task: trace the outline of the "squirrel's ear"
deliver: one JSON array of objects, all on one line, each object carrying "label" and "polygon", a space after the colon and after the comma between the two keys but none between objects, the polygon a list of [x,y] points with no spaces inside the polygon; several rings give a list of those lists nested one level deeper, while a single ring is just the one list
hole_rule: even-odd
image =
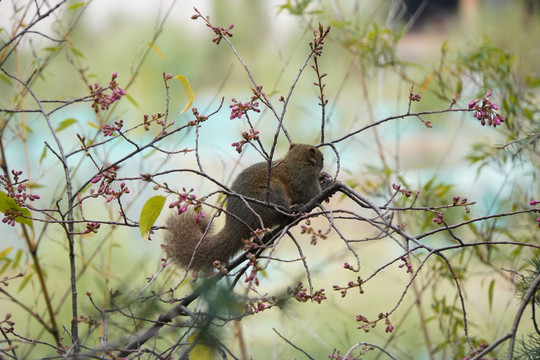
[{"label": "squirrel's ear", "polygon": [[317,162],[317,149],[314,147],[310,147],[308,151],[309,156],[308,159],[311,163],[316,164]]},{"label": "squirrel's ear", "polygon": [[297,144],[295,143],[291,143],[289,149],[289,151],[293,149]]}]

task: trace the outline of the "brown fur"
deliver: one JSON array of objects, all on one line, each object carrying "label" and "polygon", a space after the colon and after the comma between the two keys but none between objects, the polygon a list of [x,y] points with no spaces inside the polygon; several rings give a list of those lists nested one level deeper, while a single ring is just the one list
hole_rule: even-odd
[{"label": "brown fur", "polygon": [[[288,217],[271,207],[247,201],[249,208],[244,199],[234,196],[229,196],[226,206],[227,213],[224,226],[219,233],[203,235],[209,225],[208,217],[200,219],[198,224],[192,212],[186,212],[180,215],[172,215],[167,221],[167,232],[165,238],[165,248],[169,258],[182,267],[197,270],[210,269],[214,261],[218,260],[225,265],[228,260],[243,247],[242,239],[249,239],[253,230],[272,227],[287,223]],[[282,208],[286,212],[291,212],[292,205],[303,205],[321,192],[319,179],[323,164],[323,155],[318,149],[310,145],[292,144],[284,158],[273,163],[270,182],[269,202]],[[239,174],[231,186],[231,190],[245,197],[265,201],[267,180],[268,162],[261,162],[248,167]],[[242,222],[230,214],[236,215]]]}]

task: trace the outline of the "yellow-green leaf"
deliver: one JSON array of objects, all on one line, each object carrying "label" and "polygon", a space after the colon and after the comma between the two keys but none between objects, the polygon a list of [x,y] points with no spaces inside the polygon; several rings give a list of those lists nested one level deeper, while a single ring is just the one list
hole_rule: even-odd
[{"label": "yellow-green leaf", "polygon": [[22,281],[17,291],[19,292],[23,290],[29,282],[31,279],[33,275],[33,272],[30,272],[24,276]]},{"label": "yellow-green leaf", "polygon": [[21,249],[19,249],[16,254],[14,260],[13,259],[12,269],[15,269],[18,265],[19,263],[23,253]]},{"label": "yellow-green leaf", "polygon": [[74,55],[81,58],[85,58],[84,54],[79,50],[73,46],[71,46],[71,50]]},{"label": "yellow-green leaf", "polygon": [[47,151],[48,149],[46,145],[44,145],[43,150],[40,157],[39,161],[40,165],[45,158],[47,154]]},{"label": "yellow-green leaf", "polygon": [[45,51],[52,52],[54,53],[59,51],[61,49],[57,46],[52,46],[54,47],[44,47],[43,50]]},{"label": "yellow-green leaf", "polygon": [[12,251],[13,247],[11,246],[10,246],[6,248],[2,251],[0,251],[0,259],[1,259],[7,255],[8,253]]},{"label": "yellow-green leaf", "polygon": [[492,280],[490,283],[488,290],[488,297],[489,309],[491,312],[492,308],[494,291],[495,280]]},{"label": "yellow-green leaf", "polygon": [[191,86],[188,80],[182,75],[177,75],[176,78],[180,81],[184,88],[187,98],[185,108],[180,112],[183,113],[189,109],[193,102],[194,98],[194,94],[192,90]]},{"label": "yellow-green leaf", "polygon": [[6,76],[2,74],[0,74],[0,80],[1,80],[10,85],[11,83],[10,79]]},{"label": "yellow-green leaf", "polygon": [[4,264],[0,270],[0,274],[3,274],[9,266],[11,262],[9,259],[5,259]]},{"label": "yellow-green leaf", "polygon": [[133,97],[126,93],[125,96],[132,104],[138,108],[139,108],[139,104],[137,102]]},{"label": "yellow-green leaf", "polygon": [[158,195],[147,200],[143,207],[141,211],[139,223],[139,227],[141,235],[145,238],[152,227],[154,223],[160,214],[166,199],[164,196]]},{"label": "yellow-green leaf", "polygon": [[73,4],[68,7],[69,10],[74,10],[79,8],[87,4],[85,3],[87,2],[81,2]]},{"label": "yellow-green leaf", "polygon": [[167,59],[165,55],[163,53],[153,42],[149,41],[147,43],[156,54],[162,58],[162,59],[166,61]]},{"label": "yellow-green leaf", "polygon": [[69,118],[62,121],[55,130],[55,132],[58,132],[72,125],[78,121],[74,118]]},{"label": "yellow-green leaf", "polygon": [[100,130],[100,127],[96,124],[94,122],[88,121],[87,124],[89,126],[95,129],[96,129]]},{"label": "yellow-green leaf", "polygon": [[28,225],[29,227],[33,229],[33,222],[31,218],[31,213],[27,208],[23,208],[19,207],[14,199],[10,197],[4,192],[0,192],[0,212],[5,213],[6,210],[16,210],[27,218],[19,216],[15,218],[16,222]]},{"label": "yellow-green leaf", "polygon": [[[193,360],[212,360],[215,358],[213,349],[211,347],[198,343],[193,347],[189,355],[189,358]],[[187,341],[193,342],[196,338],[196,334],[192,334],[189,338],[189,340]]]}]

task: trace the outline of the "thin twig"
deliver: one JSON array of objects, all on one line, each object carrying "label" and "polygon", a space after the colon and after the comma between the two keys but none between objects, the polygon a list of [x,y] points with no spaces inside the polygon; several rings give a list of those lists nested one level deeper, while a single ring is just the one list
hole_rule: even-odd
[{"label": "thin twig", "polygon": [[282,335],[274,328],[272,328],[275,333],[282,339],[290,345],[297,350],[301,352],[308,358],[311,360],[316,360],[304,350],[293,343]]}]

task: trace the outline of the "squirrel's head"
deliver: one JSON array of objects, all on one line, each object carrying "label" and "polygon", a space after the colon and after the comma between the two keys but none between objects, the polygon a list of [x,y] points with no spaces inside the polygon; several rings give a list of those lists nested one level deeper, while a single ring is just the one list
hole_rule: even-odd
[{"label": "squirrel's head", "polygon": [[287,161],[295,163],[302,163],[310,165],[314,167],[317,172],[321,171],[323,167],[324,156],[320,150],[314,146],[305,144],[298,144],[292,143],[290,146],[289,151],[285,157]]}]

